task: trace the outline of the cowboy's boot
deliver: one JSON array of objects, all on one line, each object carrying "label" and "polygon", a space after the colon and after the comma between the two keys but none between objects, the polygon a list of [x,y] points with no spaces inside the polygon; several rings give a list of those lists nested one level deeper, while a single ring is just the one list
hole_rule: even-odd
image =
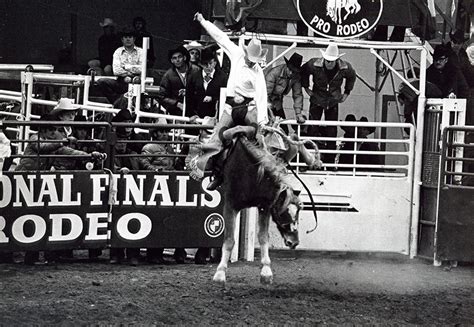
[{"label": "cowboy's boot", "polygon": [[206,189],[210,191],[216,190],[223,182],[224,181],[223,170],[222,154],[218,154],[218,156],[213,158],[214,162],[213,167],[213,173],[211,182],[209,184]]}]

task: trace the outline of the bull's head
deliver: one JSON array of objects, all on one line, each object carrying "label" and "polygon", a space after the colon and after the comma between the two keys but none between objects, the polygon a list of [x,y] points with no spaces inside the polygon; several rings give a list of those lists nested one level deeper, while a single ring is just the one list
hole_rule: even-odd
[{"label": "bull's head", "polygon": [[287,187],[279,193],[278,198],[271,209],[272,220],[276,223],[278,229],[284,240],[286,246],[293,249],[299,244],[298,227],[299,212],[302,207],[301,201],[291,188]]}]

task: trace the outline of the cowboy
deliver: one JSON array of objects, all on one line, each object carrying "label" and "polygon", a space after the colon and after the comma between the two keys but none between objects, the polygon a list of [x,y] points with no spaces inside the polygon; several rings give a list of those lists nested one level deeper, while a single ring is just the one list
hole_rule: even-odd
[{"label": "cowboy", "polygon": [[284,59],[286,63],[272,68],[265,76],[268,98],[268,106],[270,111],[276,116],[285,118],[285,113],[283,109],[283,97],[289,93],[292,89],[293,105],[296,119],[299,124],[303,124],[306,120],[302,113],[303,101],[301,78],[300,71],[301,73],[302,56],[295,52],[288,60],[285,56]]},{"label": "cowboy", "polygon": [[[303,65],[302,70],[302,84],[310,98],[309,118],[312,120],[320,120],[323,114],[326,121],[338,121],[338,104],[345,102],[354,86],[356,78],[356,73],[349,62],[339,59],[345,54],[340,54],[337,44],[331,42],[328,46],[325,51],[320,50],[323,58],[313,58]],[[308,134],[317,136],[336,137],[337,133],[337,126],[328,126],[324,131],[315,126]],[[336,144],[333,140],[327,143],[327,148],[335,150]],[[323,162],[334,162],[334,154],[329,154]],[[309,77],[313,76],[313,86],[312,91],[309,87]],[[341,92],[342,83],[345,82],[344,87],[344,93]]]},{"label": "cowboy", "polygon": [[[192,163],[193,169],[197,175],[202,177],[210,159],[221,152],[223,147],[222,142],[219,135],[222,128],[226,128],[238,125],[251,125],[264,124],[268,122],[267,107],[267,96],[265,78],[262,69],[259,64],[265,59],[268,50],[263,48],[260,40],[256,39],[252,39],[247,46],[240,47],[232,42],[227,35],[212,23],[204,19],[201,13],[196,13],[194,17],[230,58],[231,62],[231,69],[227,83],[226,96],[226,101],[222,115],[219,122],[214,129],[214,134],[209,142],[203,149],[203,155],[195,158]],[[214,165],[214,178],[207,188],[209,190],[214,190],[223,182],[223,177],[219,172],[219,167]]]}]

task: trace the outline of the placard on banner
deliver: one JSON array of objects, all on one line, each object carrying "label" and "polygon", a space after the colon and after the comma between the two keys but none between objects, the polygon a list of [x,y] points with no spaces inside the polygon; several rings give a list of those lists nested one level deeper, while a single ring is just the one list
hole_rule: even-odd
[{"label": "placard on banner", "polygon": [[221,247],[223,238],[224,222],[222,215],[222,197],[218,191],[207,191],[204,186],[209,182],[206,178],[202,183],[192,180],[186,172],[181,173],[159,174],[153,172],[133,173],[125,175],[113,175],[112,187],[117,189],[114,202],[109,215],[110,175],[92,172],[75,172],[73,173],[7,173],[0,176],[0,250],[44,250],[103,247],[110,243],[113,247]]},{"label": "placard on banner", "polygon": [[334,39],[345,39],[358,37],[366,33],[375,27],[381,16],[383,9],[383,0],[297,0],[297,8],[299,15],[305,24],[318,35]]}]

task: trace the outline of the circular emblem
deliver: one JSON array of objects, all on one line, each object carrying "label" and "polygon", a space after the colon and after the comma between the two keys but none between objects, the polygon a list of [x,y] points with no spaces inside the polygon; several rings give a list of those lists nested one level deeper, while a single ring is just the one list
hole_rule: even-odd
[{"label": "circular emblem", "polygon": [[312,30],[319,35],[329,38],[338,39],[344,39],[358,37],[366,33],[375,27],[381,16],[383,9],[383,0],[297,0],[297,7],[299,15],[305,24]]},{"label": "circular emblem", "polygon": [[218,237],[223,233],[225,226],[224,218],[219,214],[215,213],[213,213],[207,217],[204,223],[204,229],[206,233],[209,237],[214,238]]}]

